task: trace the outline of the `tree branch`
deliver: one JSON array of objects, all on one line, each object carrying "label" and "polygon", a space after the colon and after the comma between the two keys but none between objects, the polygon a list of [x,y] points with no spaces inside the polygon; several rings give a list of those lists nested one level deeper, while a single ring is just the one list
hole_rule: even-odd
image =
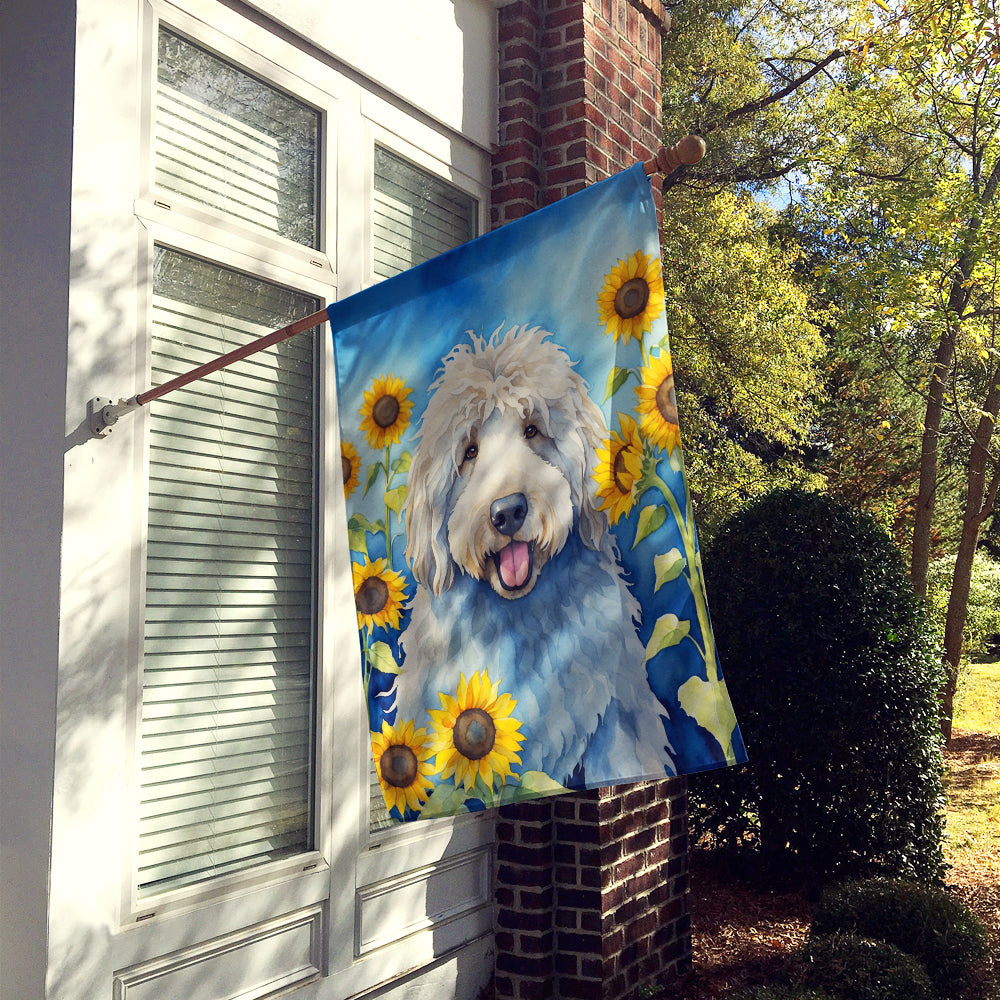
[{"label": "tree branch", "polygon": [[775,103],[780,101],[821,72],[832,63],[847,55],[847,50],[835,49],[808,71],[802,75],[792,80],[789,84],[777,91],[728,112],[721,121],[711,125],[702,127],[701,134],[706,134],[733,121],[738,118],[754,114]]}]

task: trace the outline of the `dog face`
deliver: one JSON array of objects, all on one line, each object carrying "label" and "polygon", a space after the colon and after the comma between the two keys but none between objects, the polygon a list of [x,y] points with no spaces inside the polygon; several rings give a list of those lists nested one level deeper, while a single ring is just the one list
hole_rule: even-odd
[{"label": "dog face", "polygon": [[544,432],[539,415],[510,408],[496,408],[481,425],[474,423],[467,429],[453,495],[454,503],[446,525],[449,550],[453,561],[460,569],[489,583],[499,595],[514,599],[529,593],[548,559],[562,548],[574,523],[571,488],[558,464],[555,443]]},{"label": "dog face", "polygon": [[488,342],[473,336],[470,344],[457,346],[447,357],[431,391],[409,473],[406,509],[407,555],[418,579],[438,595],[452,585],[456,568],[484,582],[505,598],[516,599],[529,594],[545,567],[575,528],[589,547],[597,549],[607,528],[606,515],[594,507],[592,474],[598,445],[605,434],[604,417],[588,396],[586,385],[563,350],[538,328],[520,328],[501,336],[498,329]]}]

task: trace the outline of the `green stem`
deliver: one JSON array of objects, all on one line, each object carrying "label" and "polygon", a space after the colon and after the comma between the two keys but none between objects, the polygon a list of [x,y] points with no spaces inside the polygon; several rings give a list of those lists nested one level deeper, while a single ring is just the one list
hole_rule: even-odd
[{"label": "green stem", "polygon": [[[689,632],[685,637],[687,640],[691,641],[696,648],[703,659],[706,657],[706,652],[698,642],[694,638]],[[689,585],[690,587],[690,580]]]},{"label": "green stem", "polygon": [[370,639],[368,626],[362,627],[363,655],[364,689],[365,693],[366,703],[370,708],[370,684],[371,668]]},{"label": "green stem", "polygon": [[[387,567],[393,569],[392,546],[392,539],[390,521],[391,511],[388,502],[385,503],[385,530]],[[391,483],[390,464],[391,442],[386,447],[384,467],[385,480],[386,482],[385,492],[387,495]]]},{"label": "green stem", "polygon": [[702,652],[706,667],[707,679],[713,682],[718,680],[717,662],[713,635],[709,617],[704,585],[698,557],[690,497],[686,498],[686,517],[682,512],[671,490],[658,474],[652,474],[649,482],[660,490],[672,512],[677,523],[684,546],[687,565],[686,579],[695,602],[696,613],[704,644]]}]

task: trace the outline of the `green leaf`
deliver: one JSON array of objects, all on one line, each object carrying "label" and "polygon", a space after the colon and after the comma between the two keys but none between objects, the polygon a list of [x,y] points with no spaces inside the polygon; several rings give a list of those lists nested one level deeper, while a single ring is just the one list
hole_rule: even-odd
[{"label": "green leaf", "polygon": [[695,676],[688,679],[678,690],[678,698],[683,710],[699,724],[716,738],[723,750],[727,763],[735,764],[736,758],[731,739],[737,723],[728,693],[725,680],[708,681]]},{"label": "green leaf", "polygon": [[526,771],[521,775],[520,782],[521,787],[529,790],[536,795],[554,794],[568,789],[544,772],[540,771]]},{"label": "green leaf", "polygon": [[632,548],[634,549],[639,542],[662,526],[667,516],[667,508],[663,505],[649,505],[642,509],[639,515],[635,538]]},{"label": "green leaf", "polygon": [[365,487],[363,493],[363,497],[367,495],[374,483],[379,473],[384,467],[381,461],[369,466]]},{"label": "green leaf", "polygon": [[679,620],[677,616],[671,613],[667,613],[659,618],[655,624],[651,637],[646,647],[644,662],[647,662],[664,649],[680,643],[690,632],[690,621],[684,620]]},{"label": "green leaf", "polygon": [[401,668],[397,663],[388,644],[383,641],[377,641],[370,646],[368,653],[369,665],[383,673],[399,675]]},{"label": "green leaf", "polygon": [[654,593],[665,584],[672,581],[680,576],[686,565],[686,560],[675,546],[667,552],[654,556],[654,567],[656,575]]},{"label": "green leaf", "polygon": [[384,499],[387,506],[398,516],[400,516],[402,508],[407,496],[408,490],[407,485],[403,484],[388,491],[384,495]]},{"label": "green leaf", "polygon": [[521,776],[520,784],[508,784],[501,787],[498,797],[498,804],[502,805],[525,801],[548,795],[561,793],[567,791],[566,787],[560,784],[542,771],[528,771]]},{"label": "green leaf", "polygon": [[631,373],[631,369],[615,366],[610,370],[606,385],[606,392],[602,402],[606,402],[610,398],[622,387],[629,377]]},{"label": "green leaf", "polygon": [[393,473],[402,472],[407,472],[411,465],[412,458],[410,452],[404,452],[392,462],[391,468]]},{"label": "green leaf", "polygon": [[348,521],[349,545],[352,551],[368,554],[366,532],[376,534],[384,533],[384,524],[382,518],[372,522],[366,517],[359,513],[354,513]]},{"label": "green leaf", "polygon": [[441,784],[436,787],[433,793],[421,810],[421,818],[432,818],[452,816],[460,812],[469,797],[462,786],[456,786],[448,784]]},{"label": "green leaf", "polygon": [[366,530],[370,530],[370,524],[367,519],[362,515],[356,514],[351,516],[348,522],[348,531],[349,547],[352,551],[362,553],[367,556],[368,555]]}]

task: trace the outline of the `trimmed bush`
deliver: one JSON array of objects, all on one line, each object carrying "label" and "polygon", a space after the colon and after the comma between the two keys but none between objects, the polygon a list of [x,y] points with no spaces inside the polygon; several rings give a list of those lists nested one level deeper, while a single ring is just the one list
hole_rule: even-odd
[{"label": "trimmed bush", "polygon": [[812,931],[814,935],[848,932],[890,943],[919,960],[927,971],[939,995],[946,997],[960,997],[972,968],[987,955],[987,940],[983,926],[967,907],[942,888],[922,886],[909,881],[897,879],[873,879],[829,888],[823,894],[815,909]]},{"label": "trimmed bush", "polygon": [[690,778],[693,833],[711,833],[722,847],[750,848],[753,867],[775,873],[822,879],[884,874],[931,881],[943,875],[943,787],[937,692],[943,679],[939,652],[892,540],[869,517],[830,497],[792,489],[773,492],[729,519],[705,551],[704,564],[718,650],[750,760],[746,766]]},{"label": "trimmed bush", "polygon": [[934,1000],[934,992],[928,974],[918,960],[890,944],[847,934],[835,934],[811,938],[799,956],[793,971],[794,980],[805,988],[821,988],[836,996],[838,1000]]}]

